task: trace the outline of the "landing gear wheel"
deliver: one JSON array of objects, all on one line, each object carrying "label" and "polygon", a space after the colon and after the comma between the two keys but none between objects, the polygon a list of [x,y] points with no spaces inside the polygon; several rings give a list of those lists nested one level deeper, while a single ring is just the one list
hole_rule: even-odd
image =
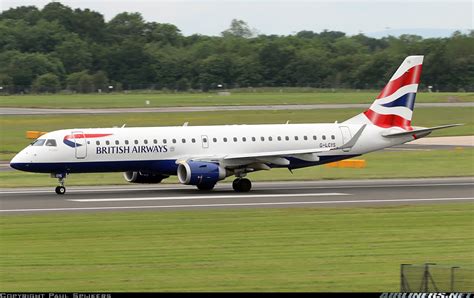
[{"label": "landing gear wheel", "polygon": [[64,185],[65,184],[65,180],[67,176],[67,173],[51,173],[51,177],[53,178],[57,178],[59,183],[59,187],[58,185],[55,189],[56,194],[60,195],[64,195],[66,191],[66,189]]},{"label": "landing gear wheel", "polygon": [[202,185],[197,185],[197,188],[202,191],[208,191],[212,190],[215,186],[215,184],[200,184]]},{"label": "landing gear wheel", "polygon": [[65,194],[66,190],[67,189],[63,186],[58,186],[55,188],[55,192],[59,195],[61,195]]},{"label": "landing gear wheel", "polygon": [[232,185],[234,190],[237,192],[249,192],[251,189],[252,185],[250,180],[245,178],[238,178],[234,180]]}]

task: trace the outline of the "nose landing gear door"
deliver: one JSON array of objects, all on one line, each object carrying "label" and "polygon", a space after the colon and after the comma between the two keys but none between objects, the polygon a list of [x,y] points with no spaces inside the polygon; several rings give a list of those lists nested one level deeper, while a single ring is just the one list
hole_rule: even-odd
[{"label": "nose landing gear door", "polygon": [[75,155],[76,159],[85,159],[87,156],[87,140],[85,134],[81,131],[73,131],[72,133],[73,139],[75,146]]}]

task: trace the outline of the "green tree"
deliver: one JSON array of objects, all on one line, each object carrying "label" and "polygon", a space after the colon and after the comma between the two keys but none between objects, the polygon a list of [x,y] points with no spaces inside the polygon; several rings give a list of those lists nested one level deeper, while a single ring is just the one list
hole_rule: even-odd
[{"label": "green tree", "polygon": [[60,90],[60,81],[58,76],[52,73],[47,73],[37,77],[34,81],[32,85],[32,89],[34,92],[38,92],[40,93],[44,92],[55,93]]},{"label": "green tree", "polygon": [[107,58],[108,58],[106,71],[112,81],[113,80],[122,83],[124,89],[133,88],[139,88],[156,81],[156,74],[153,68],[153,59],[145,50],[143,44],[135,39],[127,39],[120,46],[116,46],[112,48]]},{"label": "green tree", "polygon": [[109,83],[108,77],[104,71],[99,71],[92,75],[92,79],[94,87],[94,90],[102,90],[102,92],[104,92],[108,89]]},{"label": "green tree", "polygon": [[72,91],[83,93],[87,93],[94,92],[94,81],[93,76],[92,76],[86,71],[82,71],[80,72],[76,72],[68,75],[66,80],[67,86],[68,89]]},{"label": "green tree", "polygon": [[7,92],[10,93],[10,92],[14,92],[14,86],[12,77],[5,73],[0,73],[0,85],[1,89],[0,90],[0,94]]},{"label": "green tree", "polygon": [[38,53],[22,53],[15,51],[7,52],[0,55],[0,61],[4,56],[5,60],[0,63],[0,72],[8,74],[13,80],[13,84],[21,91],[28,89],[36,78],[41,75],[48,73],[52,73],[59,77],[64,76],[64,69],[60,60],[49,55]]},{"label": "green tree", "polygon": [[73,15],[73,32],[77,33],[82,39],[101,43],[105,41],[106,33],[105,34],[106,26],[103,15],[97,12],[92,11],[88,9],[80,10],[82,9],[75,9]]},{"label": "green tree", "polygon": [[18,6],[20,7],[11,8],[7,10],[0,13],[0,21],[8,19],[13,20],[21,20],[26,22],[27,24],[32,25],[36,24],[37,21],[41,18],[41,14],[38,8],[34,6]]},{"label": "green tree", "polygon": [[147,42],[153,42],[157,43],[161,46],[169,45],[174,46],[180,46],[182,42],[183,37],[179,29],[175,25],[169,24],[161,24],[153,22],[145,25],[146,28],[145,33]]},{"label": "green tree", "polygon": [[231,22],[230,28],[226,30],[221,33],[223,37],[234,37],[249,38],[253,36],[254,36],[254,32],[250,28],[247,23],[241,20],[233,19]]},{"label": "green tree", "polygon": [[41,17],[45,20],[51,22],[56,22],[61,25],[69,31],[72,31],[74,28],[74,17],[73,10],[69,7],[64,5],[59,2],[50,2],[45,5],[41,11]]},{"label": "green tree", "polygon": [[146,25],[142,16],[140,13],[132,13],[124,12],[117,15],[108,22],[106,26],[107,32],[115,41],[119,41],[123,40],[134,37],[132,38],[144,37],[145,33]]},{"label": "green tree", "polygon": [[288,64],[292,62],[295,56],[295,52],[293,48],[289,46],[275,42],[271,42],[266,44],[260,49],[259,56],[259,62],[262,67],[262,74],[265,84],[284,84],[288,82],[285,71],[284,71]]},{"label": "green tree", "polygon": [[71,34],[67,39],[60,44],[55,47],[55,52],[58,57],[62,62],[67,73],[77,72],[91,68],[92,56],[88,48],[87,43],[82,40],[75,34]]}]

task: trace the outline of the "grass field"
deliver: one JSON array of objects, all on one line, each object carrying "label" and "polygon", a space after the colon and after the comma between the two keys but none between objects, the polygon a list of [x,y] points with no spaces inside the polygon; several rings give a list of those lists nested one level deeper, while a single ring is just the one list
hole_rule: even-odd
[{"label": "grass field", "polygon": [[473,204],[462,204],[359,208],[319,208],[270,209],[166,212],[92,213],[4,216],[0,217],[0,288],[4,291],[67,291],[343,291],[361,291],[390,292],[399,290],[400,263],[419,263],[431,262],[439,264],[473,266],[474,235],[472,231],[474,214]]},{"label": "grass field", "polygon": [[[439,177],[474,176],[474,149],[455,149],[453,150],[411,151],[383,151],[367,154],[362,157],[367,161],[367,167],[362,169],[344,168],[329,168],[322,166],[294,170],[292,175],[287,169],[276,169],[249,174],[249,178],[253,181],[323,180],[332,179],[363,179],[425,177]],[[57,179],[50,178],[48,174],[40,174],[15,171],[0,172],[0,187],[50,186],[52,192],[57,183]],[[84,185],[129,184],[124,179],[121,173],[101,173],[97,174],[71,174],[66,182],[66,186]],[[178,183],[177,177],[173,176],[163,181],[167,183]],[[229,183],[236,177],[229,177],[224,183]]]},{"label": "grass field", "polygon": [[[361,109],[330,109],[326,110],[298,110],[286,111],[282,110],[266,111],[234,111],[212,112],[164,113],[122,114],[92,115],[40,115],[18,116],[1,116],[0,121],[0,160],[10,160],[14,154],[32,141],[25,138],[25,132],[29,130],[50,131],[67,128],[106,127],[121,126],[125,123],[129,126],[155,126],[178,125],[188,122],[192,125],[237,124],[284,123],[288,120],[292,123],[309,123],[343,121],[361,112]],[[426,127],[454,123],[464,123],[464,126],[438,131],[432,135],[437,136],[468,135],[474,134],[474,108],[424,108],[415,110],[413,124]]]},{"label": "grass field", "polygon": [[[133,93],[93,94],[74,94],[70,95],[64,94],[0,96],[0,107],[30,107],[53,108],[110,108],[143,107],[188,106],[237,105],[265,105],[284,104],[353,103],[371,103],[379,92],[352,91],[350,92],[253,92],[248,93],[240,92],[225,96],[221,96],[216,93],[152,93],[139,94]],[[418,93],[416,102],[474,102],[474,93]],[[145,105],[148,100],[150,105]]]}]

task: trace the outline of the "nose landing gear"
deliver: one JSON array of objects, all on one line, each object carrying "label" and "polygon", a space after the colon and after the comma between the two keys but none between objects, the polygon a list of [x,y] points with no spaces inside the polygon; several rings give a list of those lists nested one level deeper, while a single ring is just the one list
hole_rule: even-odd
[{"label": "nose landing gear", "polygon": [[55,192],[59,195],[64,195],[66,191],[66,189],[64,185],[65,181],[65,179],[67,176],[67,174],[65,173],[61,173],[57,174],[54,173],[50,175],[53,178],[58,178],[58,181],[60,185],[55,188]]}]

